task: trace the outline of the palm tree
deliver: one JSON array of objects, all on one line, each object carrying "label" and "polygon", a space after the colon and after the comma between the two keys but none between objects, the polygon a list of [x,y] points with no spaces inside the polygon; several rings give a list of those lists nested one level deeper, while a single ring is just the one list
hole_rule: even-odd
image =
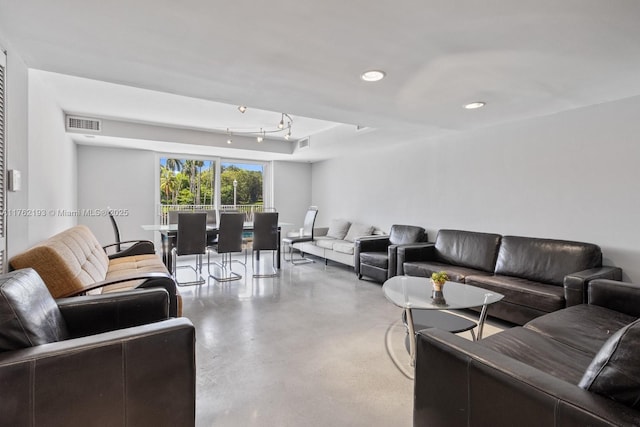
[{"label": "palm tree", "polygon": [[161,191],[165,194],[165,200],[170,200],[170,196],[173,195],[175,199],[175,193],[177,185],[177,181],[175,176],[173,170],[166,167],[161,167],[160,187]]},{"label": "palm tree", "polygon": [[166,161],[166,168],[167,168],[173,171],[178,172],[182,170],[183,166],[183,161],[179,159],[167,158]]}]

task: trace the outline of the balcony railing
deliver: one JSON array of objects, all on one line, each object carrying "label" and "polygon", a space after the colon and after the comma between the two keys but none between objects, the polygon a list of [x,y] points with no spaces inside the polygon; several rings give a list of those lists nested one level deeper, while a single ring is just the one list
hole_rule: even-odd
[{"label": "balcony railing", "polygon": [[[215,210],[216,206],[212,205],[158,205],[157,213],[160,219],[159,223],[163,225],[168,224],[168,211],[192,212],[197,211]],[[220,212],[231,211],[240,212],[245,214],[245,221],[249,222],[253,222],[253,214],[256,212],[271,211],[273,208],[266,208],[261,204],[254,205],[219,205],[217,208]]]}]

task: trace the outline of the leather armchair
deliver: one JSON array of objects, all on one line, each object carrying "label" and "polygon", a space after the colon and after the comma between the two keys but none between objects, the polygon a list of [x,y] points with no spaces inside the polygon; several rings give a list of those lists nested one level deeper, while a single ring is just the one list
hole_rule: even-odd
[{"label": "leather armchair", "polygon": [[397,269],[397,258],[398,248],[404,245],[427,241],[428,236],[424,228],[416,226],[406,225],[393,225],[388,236],[370,237],[362,238],[355,241],[355,271],[360,280],[364,276],[373,278],[379,282],[383,282],[396,275]]},{"label": "leather armchair", "polygon": [[193,325],[187,318],[172,319],[168,318],[169,298],[167,291],[159,288],[54,300],[34,269],[22,269],[0,276],[0,317],[3,323],[0,332],[0,375],[2,386],[0,390],[0,425],[33,425],[192,426],[195,422],[195,333]]}]

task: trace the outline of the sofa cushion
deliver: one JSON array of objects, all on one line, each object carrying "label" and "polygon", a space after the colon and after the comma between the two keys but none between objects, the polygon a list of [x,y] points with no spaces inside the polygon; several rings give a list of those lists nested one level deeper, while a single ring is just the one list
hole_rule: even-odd
[{"label": "sofa cushion", "polygon": [[533,308],[545,312],[550,312],[565,308],[564,289],[558,286],[545,284],[515,277],[495,275],[491,276],[480,276],[472,275],[465,278],[465,283],[497,292],[503,294],[504,298],[502,301]]},{"label": "sofa cushion", "polygon": [[425,240],[425,229],[421,227],[416,226],[404,225],[393,225],[390,230],[389,236],[389,240],[390,244],[395,245],[408,244],[412,243],[421,242]]},{"label": "sofa cushion", "polygon": [[622,328],[610,337],[596,355],[579,382],[579,387],[606,396],[614,400],[636,409],[640,409],[640,352],[638,352],[638,342],[640,342],[640,319]]},{"label": "sofa cushion", "polygon": [[324,237],[318,237],[313,239],[316,246],[326,249],[333,250],[333,246],[336,241],[338,241],[338,240],[334,238]]},{"label": "sofa cushion", "polygon": [[9,262],[14,269],[31,268],[36,270],[48,288],[54,298],[71,295],[81,291],[95,282],[99,282],[105,279],[109,264],[109,258],[93,234],[86,226],[78,225],[53,236],[20,254],[13,257]]},{"label": "sofa cushion", "polygon": [[351,225],[349,221],[339,219],[331,220],[326,236],[339,240],[344,239]]},{"label": "sofa cushion", "polygon": [[574,384],[578,382],[592,359],[590,355],[533,331],[520,327],[515,327],[482,339],[476,342],[481,346],[491,349],[556,377]]},{"label": "sofa cushion", "polygon": [[436,238],[435,245],[437,260],[444,263],[455,265],[488,272],[493,272],[500,243],[501,236],[497,234],[482,233],[458,230],[440,230]]},{"label": "sofa cushion", "polygon": [[68,332],[66,324],[58,307],[46,286],[35,270],[31,269],[22,269],[0,276],[0,352],[34,346],[68,339]]},{"label": "sofa cushion", "polygon": [[456,266],[444,263],[436,262],[405,262],[403,265],[404,271],[406,275],[422,277],[430,277],[435,272],[446,271],[450,280],[455,282],[464,283],[467,276],[472,275],[490,275],[490,273],[485,272],[465,267]]},{"label": "sofa cushion", "polygon": [[600,248],[596,245],[585,243],[568,241],[511,236],[504,236],[501,243],[495,270],[496,274],[520,277],[534,281],[562,286],[566,275],[584,270],[601,266],[602,256]]},{"label": "sofa cushion", "polygon": [[353,254],[354,252],[354,248],[355,246],[353,242],[351,242],[344,240],[339,240],[334,243],[333,247],[333,251],[348,254]]},{"label": "sofa cushion", "polygon": [[343,239],[347,241],[354,242],[358,237],[369,236],[373,234],[374,228],[373,226],[364,224],[356,223],[352,223],[347,234]]},{"label": "sofa cushion", "polygon": [[361,264],[364,264],[386,270],[388,269],[389,259],[387,252],[365,252],[360,254],[360,260]]},{"label": "sofa cushion", "polygon": [[636,318],[607,308],[589,304],[581,304],[541,316],[525,324],[524,328],[529,329],[589,354],[595,355],[600,349],[606,340],[623,327],[636,320]]}]

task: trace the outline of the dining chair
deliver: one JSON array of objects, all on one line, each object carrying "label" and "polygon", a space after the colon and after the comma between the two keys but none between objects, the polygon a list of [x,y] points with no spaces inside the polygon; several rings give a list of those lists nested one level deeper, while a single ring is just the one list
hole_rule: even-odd
[{"label": "dining chair", "polygon": [[110,208],[107,208],[108,215],[113,229],[115,242],[104,247],[106,252],[107,250],[111,251],[115,249],[115,253],[108,252],[108,257],[111,259],[127,256],[147,254],[155,254],[155,247],[152,241],[146,240],[132,240],[122,241],[120,235],[119,228]]},{"label": "dining chair", "polygon": [[[208,247],[208,270],[209,276],[214,278],[217,282],[224,282],[242,279],[242,275],[232,271],[232,263],[236,262],[246,267],[246,259],[244,264],[241,261],[232,259],[232,253],[243,253],[243,232],[245,215],[242,213],[232,213],[222,212],[219,217],[217,244]],[[221,255],[221,261],[213,263],[221,273],[217,275],[211,273],[210,249]]]},{"label": "dining chair", "polygon": [[293,254],[294,247],[292,246],[296,243],[309,242],[313,241],[314,235],[314,226],[318,211],[317,206],[310,206],[307,212],[304,219],[302,235],[294,236],[288,236],[282,239],[283,246],[288,246],[289,258],[288,260],[285,255],[284,260],[294,264],[300,264],[314,262],[314,260],[304,257],[302,251],[300,251],[300,259],[294,259]]},{"label": "dining chair", "polygon": [[[178,216],[178,224],[176,244],[172,251],[172,270],[174,279],[179,286],[199,285],[205,283],[205,279],[201,277],[202,267],[202,255],[207,253],[206,213],[202,212],[181,212]],[[177,268],[187,268],[191,269],[196,273],[197,279],[194,281],[180,283],[177,278]],[[181,266],[177,267],[177,256],[196,255],[196,260],[195,267],[190,265]]]},{"label": "dining chair", "polygon": [[[278,212],[256,212],[254,215],[252,254],[252,269],[254,278],[261,278],[276,277],[278,274],[276,267],[275,254],[278,248]],[[259,258],[260,256],[260,251],[272,251],[272,264],[270,269],[271,273],[264,273],[256,272],[254,261],[256,257],[256,251],[258,256],[258,270],[260,266]]]}]

